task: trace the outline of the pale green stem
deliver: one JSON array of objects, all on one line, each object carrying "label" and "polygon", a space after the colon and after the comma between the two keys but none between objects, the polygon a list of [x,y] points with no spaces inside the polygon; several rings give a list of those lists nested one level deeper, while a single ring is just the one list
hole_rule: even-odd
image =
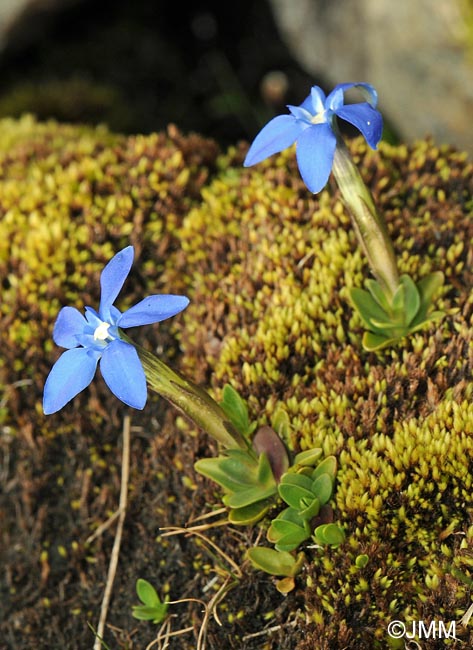
[{"label": "pale green stem", "polygon": [[394,250],[384,221],[377,211],[371,195],[341,138],[337,136],[337,143],[332,170],[345,204],[349,211],[359,240],[366,255],[372,271],[388,298],[392,297],[399,285],[399,277]]},{"label": "pale green stem", "polygon": [[135,347],[141,361],[149,387],[170,402],[192,420],[195,424],[220,443],[224,448],[249,448],[249,444],[244,437],[234,427],[221,407],[209,396],[207,392],[169,367],[155,356],[128,338],[121,330],[120,337]]}]

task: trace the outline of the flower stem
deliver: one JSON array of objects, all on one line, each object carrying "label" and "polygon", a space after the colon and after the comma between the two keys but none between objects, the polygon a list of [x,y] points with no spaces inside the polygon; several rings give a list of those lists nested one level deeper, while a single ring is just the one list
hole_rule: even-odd
[{"label": "flower stem", "polygon": [[149,387],[170,402],[187,416],[199,427],[215,439],[225,448],[238,448],[249,449],[249,443],[232,424],[223,410],[203,389],[173,370],[154,355],[135,343],[120,330],[120,336],[135,347],[143,367]]},{"label": "flower stem", "polygon": [[399,285],[399,277],[394,250],[384,221],[377,211],[372,197],[350,155],[341,137],[337,137],[337,143],[332,170],[345,203],[350,213],[358,238],[367,257],[372,271],[388,298],[392,297]]}]

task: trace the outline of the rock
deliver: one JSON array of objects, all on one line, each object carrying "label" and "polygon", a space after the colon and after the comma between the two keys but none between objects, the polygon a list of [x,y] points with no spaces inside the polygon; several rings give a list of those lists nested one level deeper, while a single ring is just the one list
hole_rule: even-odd
[{"label": "rock", "polygon": [[473,59],[471,55],[473,43],[464,3],[459,0],[437,0],[434,11],[430,0],[396,0],[337,0],[329,2],[322,0],[269,0],[282,36],[293,55],[305,69],[316,77],[326,79],[329,86],[346,81],[364,81],[372,83],[378,91],[382,110],[402,139],[410,141],[431,134],[437,143],[449,143],[473,152],[473,133],[471,126],[473,111]]}]

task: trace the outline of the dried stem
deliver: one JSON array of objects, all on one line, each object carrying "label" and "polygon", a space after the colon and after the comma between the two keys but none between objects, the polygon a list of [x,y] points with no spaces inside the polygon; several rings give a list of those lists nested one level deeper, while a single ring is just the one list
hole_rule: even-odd
[{"label": "dried stem", "polygon": [[113,546],[111,556],[107,578],[102,602],[100,616],[95,639],[93,650],[100,650],[105,626],[106,619],[119,557],[120,548],[126,511],[129,474],[130,452],[130,417],[125,415],[123,426],[123,442],[122,457],[121,480],[117,527]]}]

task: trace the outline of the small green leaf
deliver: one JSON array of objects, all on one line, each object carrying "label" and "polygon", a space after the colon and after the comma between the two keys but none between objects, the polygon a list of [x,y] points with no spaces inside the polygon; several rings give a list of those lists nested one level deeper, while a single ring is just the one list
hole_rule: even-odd
[{"label": "small green leaf", "polygon": [[276,484],[268,486],[256,486],[246,489],[241,489],[225,496],[221,499],[225,505],[231,508],[240,508],[245,507],[274,495],[277,491]]},{"label": "small green leaf", "polygon": [[358,288],[350,288],[349,293],[350,297],[366,328],[368,329],[372,329],[372,321],[383,322],[389,319],[386,313],[374,299],[368,291]]},{"label": "small green leaf", "polygon": [[391,300],[391,307],[390,311],[396,314],[400,313],[401,315],[404,311],[405,299],[405,285],[401,280]]},{"label": "small green leaf", "polygon": [[274,543],[277,550],[290,551],[294,550],[304,541],[310,537],[310,528],[307,522],[301,518],[297,511],[292,508],[288,508],[283,511],[273,520],[267,533],[267,540]]},{"label": "small green leaf", "polygon": [[246,554],[254,567],[264,571],[272,575],[280,576],[293,577],[299,573],[302,568],[305,558],[304,553],[299,553],[295,558],[291,553],[278,551],[265,547],[255,547],[247,550]]},{"label": "small green leaf", "polygon": [[337,462],[336,457],[332,455],[327,457],[317,465],[316,469],[312,472],[312,479],[314,480],[323,474],[328,474],[334,480],[336,475],[337,469]]},{"label": "small green leaf", "polygon": [[322,544],[327,544],[337,546],[342,543],[345,539],[345,534],[343,530],[337,524],[329,523],[317,527],[314,532],[314,538],[317,543]]},{"label": "small green leaf", "polygon": [[145,604],[141,605],[132,606],[132,615],[139,620],[150,620],[157,624],[162,622],[166,616],[168,608],[168,599],[166,598],[164,602],[161,601],[154,587],[147,581],[143,579],[138,579],[136,585],[136,591],[140,600]]},{"label": "small green leaf", "polygon": [[371,295],[381,308],[383,312],[388,313],[390,307],[388,298],[385,294],[380,284],[375,280],[370,278],[365,281],[365,285],[368,289]]},{"label": "small green leaf", "polygon": [[404,287],[404,303],[403,307],[404,317],[404,325],[408,327],[414,319],[421,305],[421,298],[417,287],[413,280],[407,275],[401,275],[400,281]]},{"label": "small green leaf", "polygon": [[309,467],[314,466],[323,454],[323,450],[320,448],[314,448],[299,453],[295,456],[293,466]]},{"label": "small green leaf", "polygon": [[166,615],[166,611],[161,611],[159,607],[155,607],[147,606],[141,605],[143,606],[132,606],[132,616],[139,620],[149,620],[156,624],[161,623],[164,619]]},{"label": "small green leaf", "polygon": [[427,315],[432,303],[432,299],[434,294],[442,285],[444,281],[443,273],[439,272],[434,272],[423,278],[416,284],[420,295],[421,305],[415,318],[411,324],[411,331],[415,331],[424,325],[423,324],[437,319],[443,316],[445,312],[435,311]]},{"label": "small green leaf", "polygon": [[281,594],[286,595],[292,591],[295,587],[295,581],[293,577],[285,577],[280,579],[276,583],[276,588]]},{"label": "small green leaf", "polygon": [[421,304],[428,304],[432,300],[433,296],[437,290],[441,287],[444,281],[444,276],[442,272],[438,271],[437,272],[433,272],[426,276],[421,279],[417,284],[417,288],[419,292],[421,299]]},{"label": "small green leaf", "polygon": [[141,578],[137,580],[136,587],[136,591],[138,596],[143,603],[148,606],[153,607],[161,604],[160,599],[154,587],[146,580]]},{"label": "small green leaf", "polygon": [[258,459],[248,451],[241,449],[228,449],[222,458],[221,465],[223,471],[240,485],[251,484],[254,482],[254,478],[258,470]]},{"label": "small green leaf", "polygon": [[226,493],[222,500],[229,508],[241,508],[270,497],[277,493],[277,486],[266,455],[262,453],[257,457],[248,451],[237,449],[227,449],[224,455],[214,458],[201,459],[195,463],[195,470],[214,481],[222,487]]},{"label": "small green leaf", "polygon": [[195,469],[201,474],[209,478],[215,482],[228,492],[232,492],[241,488],[241,483],[235,479],[226,471],[224,465],[222,468],[222,461],[227,460],[223,455],[215,458],[207,458],[198,460],[194,465]]},{"label": "small green leaf", "polygon": [[266,500],[262,500],[244,507],[232,509],[229,511],[228,518],[229,522],[235,525],[252,525],[261,519],[269,511],[270,503]]},{"label": "small green leaf", "polygon": [[242,399],[236,390],[231,385],[227,384],[223,387],[222,400],[220,406],[228,417],[235,428],[243,435],[248,436],[255,429],[250,424],[246,402]]},{"label": "small green leaf", "polygon": [[369,560],[369,556],[365,554],[361,554],[356,557],[355,561],[355,565],[358,569],[362,569],[368,564]]},{"label": "small green leaf", "polygon": [[331,497],[333,488],[333,480],[332,476],[327,473],[321,473],[313,482],[312,491],[317,497],[321,505],[323,505],[329,501]]},{"label": "small green leaf", "polygon": [[298,513],[304,520],[308,521],[319,514],[321,504],[319,498],[313,495],[311,498],[306,500],[302,499],[299,508]]},{"label": "small green leaf", "polygon": [[303,499],[310,502],[314,499],[315,496],[311,490],[313,481],[306,475],[288,473],[284,474],[278,487],[278,491],[280,496],[287,504],[296,510],[302,509],[306,507],[303,502],[301,507],[301,502]]},{"label": "small green leaf", "polygon": [[375,351],[387,347],[392,344],[399,340],[399,337],[388,337],[385,335],[379,334],[375,334],[371,332],[365,332],[363,336],[362,343],[364,349],[368,351]]},{"label": "small green leaf", "polygon": [[429,314],[433,295],[443,283],[443,274],[439,272],[434,272],[423,278],[416,284],[406,273],[400,277],[398,288],[390,300],[384,293],[379,284],[374,280],[367,280],[365,284],[369,291],[357,288],[351,288],[350,295],[353,305],[358,312],[367,330],[364,334],[362,343],[364,348],[369,351],[379,350],[395,343],[409,334],[419,330],[426,324],[443,316],[442,312],[436,311]]}]

